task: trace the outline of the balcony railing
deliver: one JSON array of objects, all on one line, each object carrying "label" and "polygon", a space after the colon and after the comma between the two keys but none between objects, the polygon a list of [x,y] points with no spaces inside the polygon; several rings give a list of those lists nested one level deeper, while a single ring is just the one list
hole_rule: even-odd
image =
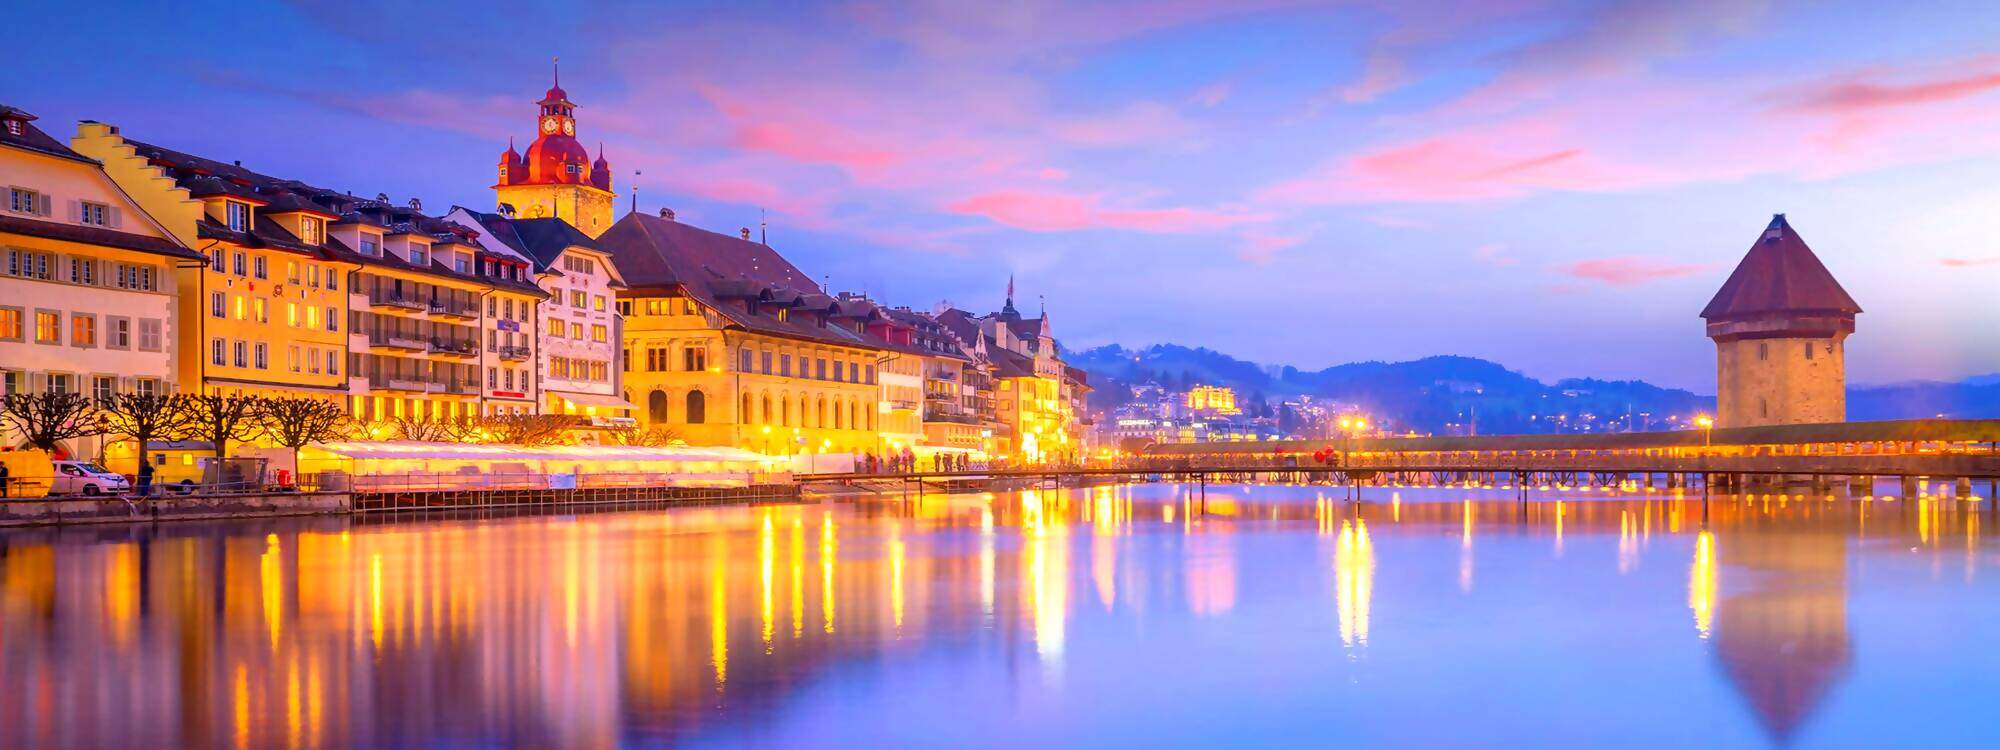
[{"label": "balcony railing", "polygon": [[371,307],[382,307],[402,309],[415,312],[428,310],[428,304],[419,300],[401,295],[393,294],[381,294],[370,297],[369,302]]},{"label": "balcony railing", "polygon": [[400,334],[387,334],[378,332],[370,334],[369,341],[371,347],[378,347],[414,351],[422,351],[428,349],[431,344],[425,339],[413,336]]},{"label": "balcony railing", "polygon": [[918,402],[907,400],[899,400],[893,399],[886,402],[891,410],[906,411],[914,411],[918,409]]},{"label": "balcony railing", "polygon": [[478,317],[478,312],[476,308],[439,300],[431,300],[427,306],[427,311],[434,315],[469,319]]},{"label": "balcony railing", "polygon": [[468,340],[460,340],[433,338],[429,343],[428,349],[431,353],[448,356],[460,356],[465,357],[478,356],[478,347],[475,341]]},{"label": "balcony railing", "polygon": [[979,423],[975,415],[942,411],[927,410],[924,415],[924,422],[944,422],[970,425]]},{"label": "balcony railing", "polygon": [[520,361],[528,359],[532,356],[530,348],[523,346],[502,346],[497,348],[497,353],[500,359],[510,361]]},{"label": "balcony railing", "polygon": [[371,388],[393,391],[420,393],[427,393],[432,391],[434,384],[424,380],[396,378],[370,378]]},{"label": "balcony railing", "polygon": [[434,392],[464,395],[476,395],[480,393],[479,382],[471,380],[459,380],[437,384],[433,387]]}]

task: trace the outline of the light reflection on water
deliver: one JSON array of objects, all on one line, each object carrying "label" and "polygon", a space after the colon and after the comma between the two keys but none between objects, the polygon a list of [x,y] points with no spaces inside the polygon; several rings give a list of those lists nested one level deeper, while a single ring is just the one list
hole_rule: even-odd
[{"label": "light reflection on water", "polygon": [[1183,486],[1149,485],[831,504],[744,506],[478,519],[327,519],[10,531],[0,544],[0,747],[559,746],[678,743],[698,746],[1322,744],[1336,739],[1411,748],[1447,745],[1826,746],[2000,742],[1982,697],[2000,686],[1993,504],[1931,498],[1863,501],[1774,495],[1733,498],[1535,493],[1525,505],[1503,490],[1372,489],[1358,505],[1314,487],[1209,487],[1206,504]]}]

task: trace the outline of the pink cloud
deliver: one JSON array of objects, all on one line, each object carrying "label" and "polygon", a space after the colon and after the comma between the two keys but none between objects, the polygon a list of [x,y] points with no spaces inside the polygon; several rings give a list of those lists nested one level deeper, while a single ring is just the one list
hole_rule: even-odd
[{"label": "pink cloud", "polygon": [[1410,75],[1401,59],[1386,53],[1377,51],[1367,58],[1360,78],[1340,88],[1340,96],[1346,103],[1355,104],[1370,102],[1393,90],[1400,88],[1409,82]]},{"label": "pink cloud", "polygon": [[1939,260],[1940,265],[1948,267],[1969,267],[1991,265],[2000,265],[2000,256],[1984,256],[1986,257],[1963,258],[1945,258]]},{"label": "pink cloud", "polygon": [[1218,106],[1232,97],[1235,91],[1235,82],[1230,80],[1221,80],[1202,86],[1189,96],[1189,103],[1205,107],[1213,107]]},{"label": "pink cloud", "polygon": [[1869,112],[1881,109],[1924,105],[1960,100],[1988,93],[2000,88],[2000,63],[1983,58],[1954,66],[1945,75],[1893,83],[1872,80],[1866,76],[1843,76],[1838,80],[1821,82],[1792,97],[1785,108],[1798,112],[1843,115]]},{"label": "pink cloud", "polygon": [[1098,195],[1018,190],[1006,190],[975,195],[948,204],[945,208],[952,213],[981,216],[1001,224],[1030,231],[1049,232],[1105,228],[1169,234],[1208,232],[1265,220],[1268,216],[1190,207],[1150,208],[1106,208]]},{"label": "pink cloud", "polygon": [[1562,274],[1579,279],[1620,287],[1635,286],[1651,282],[1689,276],[1708,270],[1712,266],[1705,264],[1680,264],[1635,256],[1624,256],[1583,260],[1560,266],[1557,270]]},{"label": "pink cloud", "polygon": [[1542,189],[1589,190],[1624,186],[1647,180],[1640,168],[1609,163],[1578,145],[1583,136],[1568,132],[1566,115],[1549,115],[1453,131],[1410,142],[1391,144],[1353,154],[1329,163],[1304,176],[1276,183],[1256,193],[1260,201],[1295,204],[1483,201],[1514,198]]},{"label": "pink cloud", "polygon": [[1237,252],[1239,257],[1251,263],[1259,265],[1266,264],[1282,252],[1301,244],[1305,238],[1297,236],[1266,234],[1258,232],[1248,232],[1243,235],[1242,243]]},{"label": "pink cloud", "polygon": [[1050,127],[1050,132],[1057,138],[1070,144],[1093,147],[1122,147],[1167,142],[1185,138],[1194,131],[1194,125],[1174,109],[1155,102],[1137,102],[1114,111],[1059,121]]}]

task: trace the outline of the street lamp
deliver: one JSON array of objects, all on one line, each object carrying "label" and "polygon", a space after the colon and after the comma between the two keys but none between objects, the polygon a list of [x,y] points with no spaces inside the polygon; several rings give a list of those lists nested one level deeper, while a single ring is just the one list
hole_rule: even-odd
[{"label": "street lamp", "polygon": [[1700,414],[1695,417],[1694,422],[1696,426],[1703,430],[1704,436],[1704,448],[1711,447],[1711,438],[1714,421],[1711,417],[1705,414]]}]

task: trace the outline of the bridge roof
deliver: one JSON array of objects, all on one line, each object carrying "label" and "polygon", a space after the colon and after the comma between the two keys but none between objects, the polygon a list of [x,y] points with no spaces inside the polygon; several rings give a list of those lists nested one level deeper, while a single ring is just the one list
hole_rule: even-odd
[{"label": "bridge roof", "polygon": [[1862,311],[1786,220],[1783,214],[1777,214],[1701,313],[1701,317],[1711,320],[1775,313],[1810,312],[1853,315]]},{"label": "bridge roof", "polygon": [[[1943,420],[1931,419],[1807,424],[1715,429],[1707,442],[1717,446],[1741,446],[1910,441],[1929,442],[2000,442],[2000,420]],[[1557,450],[1634,450],[1702,446],[1705,438],[1700,430],[1594,434],[1505,435],[1470,437],[1417,437],[1361,438],[1353,442],[1352,450],[1374,452]],[[1326,448],[1344,448],[1344,441],[1338,438],[1308,440],[1249,442],[1154,444],[1142,451],[1149,455],[1184,455],[1308,453]]]}]

